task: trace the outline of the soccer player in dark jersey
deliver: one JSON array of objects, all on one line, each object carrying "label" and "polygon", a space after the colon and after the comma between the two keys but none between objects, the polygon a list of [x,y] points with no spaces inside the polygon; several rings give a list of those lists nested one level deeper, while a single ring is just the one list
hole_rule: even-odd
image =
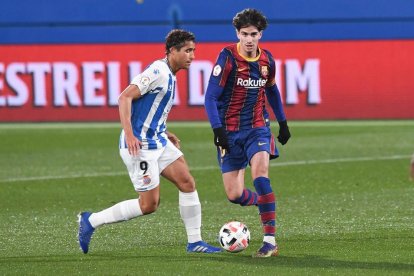
[{"label": "soccer player in dark jersey", "polygon": [[[267,257],[279,255],[278,246],[275,240],[276,225],[275,221],[276,201],[268,176],[269,160],[279,157],[275,141],[270,129],[269,115],[265,108],[266,98],[279,122],[279,130],[278,141],[283,145],[289,140],[290,134],[283,108],[279,91],[275,82],[275,62],[271,53],[258,45],[263,31],[267,26],[267,21],[264,15],[255,9],[246,9],[236,14],[233,20],[239,42],[224,48],[219,55],[210,77],[205,97],[205,106],[214,134],[214,142],[217,147],[218,161],[221,169],[225,191],[229,200],[233,203],[243,206],[257,205],[259,210],[264,234],[263,245],[253,256],[258,257]],[[245,168],[250,163],[253,182],[256,192],[245,188],[244,181]]]}]

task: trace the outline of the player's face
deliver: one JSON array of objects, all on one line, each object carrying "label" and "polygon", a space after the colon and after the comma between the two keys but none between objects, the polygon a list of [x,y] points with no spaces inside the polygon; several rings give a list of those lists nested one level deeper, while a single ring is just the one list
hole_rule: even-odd
[{"label": "player's face", "polygon": [[258,44],[262,36],[262,32],[257,29],[256,27],[252,26],[248,26],[237,31],[237,36],[239,40],[240,44],[240,50],[242,55],[249,57],[256,57],[257,54]]},{"label": "player's face", "polygon": [[174,63],[174,67],[177,71],[181,69],[187,69],[190,67],[191,63],[195,57],[195,43],[192,41],[187,41],[185,44],[179,51],[174,48],[172,49],[171,53],[172,63]]}]

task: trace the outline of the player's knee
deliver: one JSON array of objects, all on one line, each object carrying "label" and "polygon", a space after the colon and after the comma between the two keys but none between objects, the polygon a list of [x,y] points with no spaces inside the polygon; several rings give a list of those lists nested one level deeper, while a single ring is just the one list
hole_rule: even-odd
[{"label": "player's knee", "polygon": [[190,175],[188,175],[182,180],[179,186],[180,191],[186,193],[193,192],[196,190],[195,186],[195,182],[194,178]]},{"label": "player's knee", "polygon": [[157,201],[153,200],[155,201],[145,202],[140,202],[140,206],[141,210],[142,211],[144,215],[150,214],[156,211],[159,205],[159,200]]},{"label": "player's knee", "polygon": [[264,165],[254,165],[256,166],[252,166],[251,173],[253,179],[254,179],[261,176],[267,177],[269,169],[269,167]]}]

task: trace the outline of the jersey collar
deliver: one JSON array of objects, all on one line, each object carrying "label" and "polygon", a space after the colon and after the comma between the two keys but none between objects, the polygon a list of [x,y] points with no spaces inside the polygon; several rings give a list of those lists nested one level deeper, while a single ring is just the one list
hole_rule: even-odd
[{"label": "jersey collar", "polygon": [[172,69],[169,63],[167,55],[164,59],[162,59],[167,65],[172,74],[175,75],[175,74]]},{"label": "jersey collar", "polygon": [[257,56],[253,58],[250,58],[245,56],[241,54],[240,49],[240,43],[241,42],[237,43],[237,51],[240,56],[246,60],[250,62],[252,62],[256,61],[260,58],[261,52],[261,50],[259,46],[258,47],[258,52],[259,52]]}]

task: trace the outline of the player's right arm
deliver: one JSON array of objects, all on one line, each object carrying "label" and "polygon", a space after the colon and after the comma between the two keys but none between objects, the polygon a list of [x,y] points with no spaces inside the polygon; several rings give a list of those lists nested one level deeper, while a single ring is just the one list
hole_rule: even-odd
[{"label": "player's right arm", "polygon": [[219,96],[223,93],[223,88],[216,84],[210,82],[208,85],[205,96],[205,108],[211,125],[213,129],[214,135],[214,144],[222,150],[229,151],[229,147],[227,135],[225,129],[222,125],[220,121],[217,107],[217,103]]},{"label": "player's right arm", "polygon": [[231,69],[227,53],[227,52],[223,49],[218,58],[211,74],[205,95],[205,107],[207,115],[214,133],[214,144],[219,147],[223,150],[229,151],[229,148],[227,136],[225,129],[220,119],[218,109],[218,103],[219,99],[223,92],[227,77]]},{"label": "player's right arm", "polygon": [[141,146],[141,142],[138,138],[134,136],[132,128],[131,119],[132,100],[137,99],[142,95],[137,85],[131,84],[121,93],[118,99],[119,112],[121,125],[125,133],[125,138],[129,153],[133,156],[137,156]]}]

